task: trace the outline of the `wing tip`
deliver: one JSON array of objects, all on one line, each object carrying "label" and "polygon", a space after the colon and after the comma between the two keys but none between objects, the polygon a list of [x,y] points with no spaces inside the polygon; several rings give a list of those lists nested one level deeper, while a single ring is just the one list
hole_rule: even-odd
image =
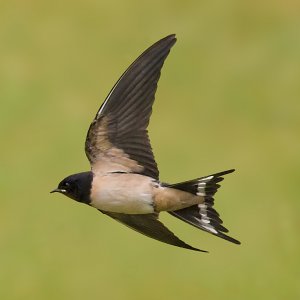
[{"label": "wing tip", "polygon": [[170,43],[170,47],[169,45],[170,48],[176,43],[177,39],[176,34],[170,34],[166,36],[158,41],[153,45],[156,45],[162,43]]},{"label": "wing tip", "polygon": [[161,39],[171,39],[176,38],[176,34],[175,33],[171,33],[169,34],[163,38]]},{"label": "wing tip", "polygon": [[198,252],[206,253],[210,253],[208,251],[197,248],[194,247],[189,245],[184,242],[182,242],[184,243],[180,245],[176,245],[176,246],[190,250]]},{"label": "wing tip", "polygon": [[176,35],[177,34],[173,33],[168,35],[164,38],[168,39],[172,39],[170,40],[174,39],[177,40]]}]

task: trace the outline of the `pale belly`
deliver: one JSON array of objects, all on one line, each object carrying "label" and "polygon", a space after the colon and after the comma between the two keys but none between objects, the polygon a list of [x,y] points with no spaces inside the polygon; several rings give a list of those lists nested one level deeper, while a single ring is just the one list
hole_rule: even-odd
[{"label": "pale belly", "polygon": [[95,175],[93,181],[91,196],[90,195],[91,201],[90,205],[98,209],[111,212],[131,214],[145,214],[154,212],[153,197],[153,190],[156,184],[151,178],[137,174],[130,174],[110,173],[112,174],[100,175]]}]

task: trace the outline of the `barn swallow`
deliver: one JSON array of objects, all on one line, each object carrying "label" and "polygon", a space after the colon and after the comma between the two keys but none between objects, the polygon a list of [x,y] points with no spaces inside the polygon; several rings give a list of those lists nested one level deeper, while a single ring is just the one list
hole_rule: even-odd
[{"label": "barn swallow", "polygon": [[237,240],[225,234],[228,230],[221,225],[222,221],[214,206],[214,195],[220,186],[219,182],[223,180],[223,176],[234,171],[233,169],[175,184],[168,184],[159,181],[159,171],[152,150],[147,130],[160,74],[163,64],[176,40],[175,35],[170,35],[155,43],[138,57],[123,74],[114,86],[102,104],[88,130],[85,145],[85,151],[91,166],[91,171],[84,172],[71,175],[62,180],[56,189],[52,191],[61,193],[76,201],[87,204],[108,216],[149,237],[171,245],[197,251],[208,252],[191,246],[181,240],[158,219],[159,213],[164,211],[181,220],[200,229],[236,244],[241,244]]}]

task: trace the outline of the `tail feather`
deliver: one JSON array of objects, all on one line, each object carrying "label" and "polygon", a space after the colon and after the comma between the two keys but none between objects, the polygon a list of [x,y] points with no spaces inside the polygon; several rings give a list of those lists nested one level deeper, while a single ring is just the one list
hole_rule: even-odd
[{"label": "tail feather", "polygon": [[220,186],[218,183],[225,179],[221,176],[234,172],[234,169],[229,170],[207,176],[184,182],[176,184],[170,185],[168,186],[170,187],[192,193],[192,194],[204,197],[204,202],[200,204],[195,205],[182,209],[170,212],[169,213],[174,216],[196,227],[219,237],[236,244],[240,244],[239,241],[223,233],[228,233],[228,229],[221,225],[223,222],[220,217],[217,211],[213,208],[214,204],[214,196]]}]

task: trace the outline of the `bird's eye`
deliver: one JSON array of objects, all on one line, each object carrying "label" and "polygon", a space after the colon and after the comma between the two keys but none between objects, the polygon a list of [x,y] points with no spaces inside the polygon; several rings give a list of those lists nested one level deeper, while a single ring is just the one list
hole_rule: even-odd
[{"label": "bird's eye", "polygon": [[65,185],[66,187],[70,187],[70,183],[68,182],[66,182]]}]

